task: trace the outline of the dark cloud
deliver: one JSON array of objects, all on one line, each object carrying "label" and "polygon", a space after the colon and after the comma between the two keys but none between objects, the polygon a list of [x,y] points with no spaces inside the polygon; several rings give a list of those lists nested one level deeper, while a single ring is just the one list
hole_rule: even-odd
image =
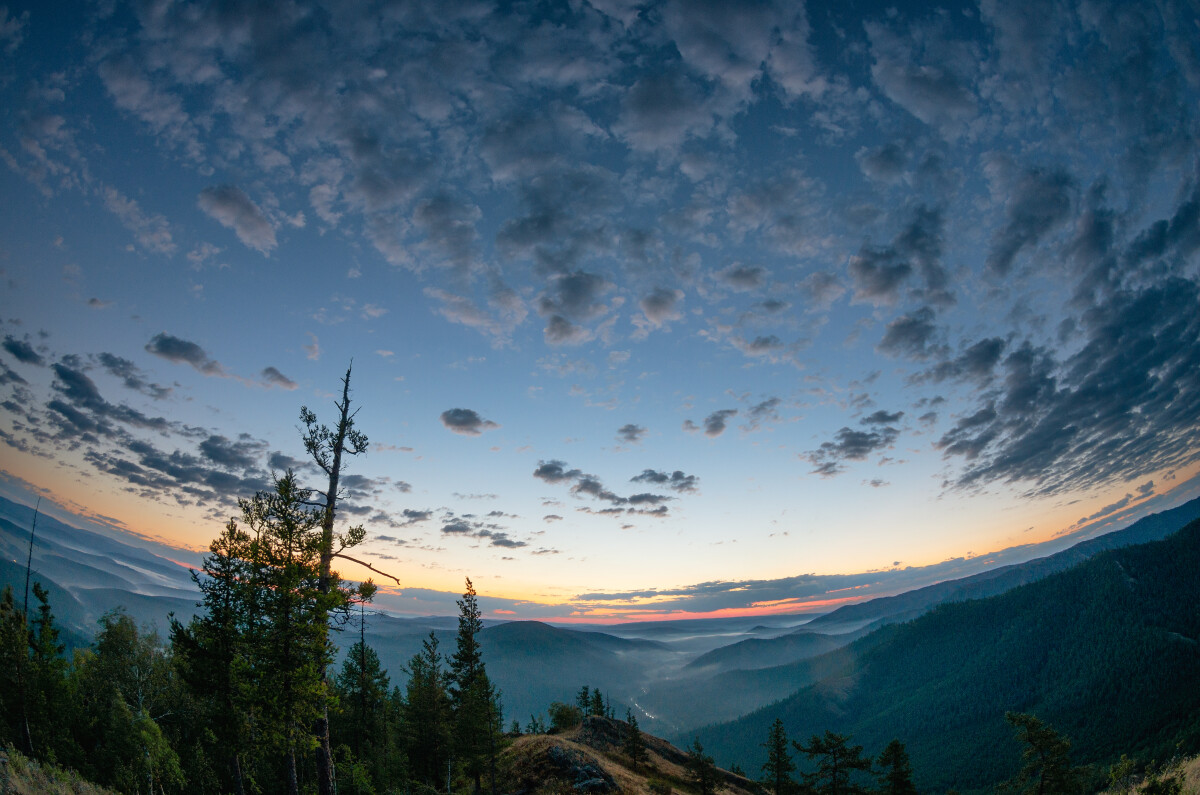
[{"label": "dark cloud", "polygon": [[1043,236],[1066,220],[1071,210],[1074,179],[1064,170],[1029,169],[1020,176],[1006,205],[1006,222],[993,241],[986,263],[989,270],[1000,276],[1006,276],[1012,268],[1014,260],[1022,250],[1036,245]]},{"label": "dark cloud", "polygon": [[199,450],[205,459],[219,466],[229,469],[239,469],[248,470],[255,468],[255,461],[263,451],[263,444],[245,437],[234,442],[221,435],[211,435],[199,444]]},{"label": "dark cloud", "polygon": [[645,427],[630,423],[625,425],[618,429],[616,438],[620,441],[631,444],[640,443],[648,431]]},{"label": "dark cloud", "polygon": [[475,538],[486,542],[491,546],[504,549],[516,549],[528,547],[527,542],[512,538],[506,530],[498,525],[478,520],[470,514],[458,517],[451,514],[444,522],[440,532],[444,535]]},{"label": "dark cloud", "polygon": [[755,265],[753,266],[736,263],[720,271],[716,275],[719,280],[735,290],[744,291],[754,290],[762,287],[770,274],[764,267]]},{"label": "dark cloud", "polygon": [[448,429],[458,434],[475,436],[479,436],[482,432],[500,427],[497,423],[483,418],[473,410],[461,408],[452,408],[441,413],[440,418],[443,425]]},{"label": "dark cloud", "polygon": [[[116,435],[117,431],[109,422],[157,431],[166,431],[172,426],[165,418],[148,416],[141,412],[126,405],[110,403],[103,398],[95,384],[84,372],[61,363],[50,365],[56,377],[51,388],[65,399],[66,403],[56,399],[49,402],[47,406],[68,422],[76,430],[87,433],[96,432],[106,436]],[[81,412],[88,412],[89,417],[85,417]]]},{"label": "dark cloud", "polygon": [[264,382],[270,386],[278,386],[287,390],[293,390],[298,388],[298,384],[287,377],[276,368],[272,366],[268,366],[261,373]]},{"label": "dark cloud", "polygon": [[6,335],[0,346],[17,360],[22,363],[40,366],[44,366],[45,363],[43,357],[35,351],[31,344],[26,340],[18,340],[10,335]]},{"label": "dark cloud", "polygon": [[163,399],[170,395],[171,388],[147,382],[141,370],[130,360],[106,352],[96,355],[95,360],[110,374],[120,379],[127,388],[141,392],[155,399]]},{"label": "dark cloud", "polygon": [[928,381],[939,382],[950,379],[969,380],[982,384],[990,380],[995,368],[1006,346],[1006,341],[998,337],[994,337],[978,341],[970,346],[958,356],[938,364],[915,377],[914,381]]},{"label": "dark cloud", "polygon": [[653,290],[639,301],[639,305],[649,325],[657,328],[670,321],[679,319],[682,315],[678,307],[684,296],[682,290],[662,288],[660,287]]},{"label": "dark cloud", "polygon": [[198,198],[198,205],[206,213],[227,228],[232,229],[243,244],[266,255],[277,246],[274,226],[259,207],[238,187],[231,185],[221,185],[203,189]]},{"label": "dark cloud", "polygon": [[548,483],[554,484],[574,480],[582,475],[581,469],[568,469],[566,463],[560,460],[551,460],[549,461],[540,461],[538,466],[533,473],[534,477],[541,479]]},{"label": "dark cloud", "polygon": [[908,218],[902,229],[888,246],[879,248],[865,246],[849,261],[849,271],[855,286],[855,299],[878,304],[893,304],[899,299],[901,290],[914,273],[921,275],[923,287],[917,291],[917,297],[925,302],[941,306],[952,304],[954,299],[948,288],[948,277],[941,263],[944,240],[944,219],[941,211],[921,205],[908,212]]},{"label": "dark cloud", "polygon": [[745,415],[747,421],[742,429],[750,431],[756,430],[766,423],[774,423],[780,421],[780,416],[777,408],[783,403],[779,397],[771,397],[763,400],[747,409]]},{"label": "dark cloud", "polygon": [[895,319],[887,325],[884,336],[875,349],[889,356],[920,360],[939,353],[942,349],[934,343],[937,334],[937,328],[934,322],[935,312],[929,307],[924,307]]},{"label": "dark cloud", "polygon": [[694,475],[688,475],[678,469],[670,473],[662,471],[647,469],[640,474],[631,478],[630,482],[646,483],[658,486],[664,486],[678,492],[694,492],[698,486],[699,478]]},{"label": "dark cloud", "polygon": [[[728,420],[738,414],[738,409],[723,409],[712,412],[703,421],[703,431],[706,436],[713,438],[721,435],[726,429]],[[686,420],[683,426],[684,430],[693,432],[700,431],[701,427],[690,420]]]},{"label": "dark cloud", "polygon": [[906,144],[899,142],[890,142],[874,147],[864,147],[859,149],[855,157],[863,174],[872,179],[888,183],[898,182],[903,176],[907,167],[911,154]]},{"label": "dark cloud", "polygon": [[1060,363],[1050,351],[1024,342],[1003,360],[1001,386],[977,411],[959,420],[937,444],[947,456],[962,456],[968,465],[953,483],[964,488],[994,481],[1030,483],[1032,493],[1047,494],[1131,480],[1166,468],[1184,466],[1197,459],[1200,442],[1200,348],[1200,287],[1193,281],[1169,277],[1157,285],[1138,290],[1116,292],[1083,315],[1084,345]]},{"label": "dark cloud", "polygon": [[224,375],[223,369],[219,363],[209,358],[208,354],[198,344],[161,332],[153,337],[145,347],[146,351],[176,363],[186,363],[205,375]]},{"label": "dark cloud", "polygon": [[892,425],[898,422],[904,415],[903,411],[890,413],[883,410],[879,410],[866,417],[862,418],[861,423],[869,425]]},{"label": "dark cloud", "polygon": [[818,449],[805,455],[816,467],[814,472],[823,476],[830,476],[838,474],[845,469],[843,462],[865,460],[871,453],[888,448],[894,443],[899,433],[894,427],[885,426],[874,430],[866,431],[843,427],[835,435],[833,441],[822,443]]}]

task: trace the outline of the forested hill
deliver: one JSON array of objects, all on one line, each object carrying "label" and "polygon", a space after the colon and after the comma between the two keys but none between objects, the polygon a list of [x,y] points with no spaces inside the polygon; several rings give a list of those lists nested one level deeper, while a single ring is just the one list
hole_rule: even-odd
[{"label": "forested hill", "polygon": [[907,744],[920,788],[935,790],[984,788],[1015,774],[1020,752],[1004,719],[1005,711],[1032,712],[1071,739],[1075,763],[1108,763],[1124,752],[1147,760],[1200,750],[1200,529],[1200,519],[1162,541],[1105,552],[1073,568],[991,598],[946,604],[909,623],[889,626],[853,643],[838,672],[778,703],[733,721],[696,732],[718,763],[737,761],[754,771],[764,762],[763,744],[774,719],[781,718],[789,736],[799,740],[830,730],[848,735],[875,755],[894,737]]},{"label": "forested hill", "polygon": [[815,619],[804,627],[804,631],[825,632],[871,624],[893,623],[918,617],[938,604],[997,595],[1019,586],[1067,569],[1103,551],[1162,539],[1200,516],[1200,497],[1177,507],[1144,517],[1125,528],[1082,541],[1056,553],[1017,564],[1002,566],[963,578],[942,582],[889,597],[880,597],[864,602],[847,605]]}]

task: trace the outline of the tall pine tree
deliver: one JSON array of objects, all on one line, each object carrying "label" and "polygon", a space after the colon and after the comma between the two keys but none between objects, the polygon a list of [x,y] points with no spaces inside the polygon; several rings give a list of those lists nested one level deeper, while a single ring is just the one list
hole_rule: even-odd
[{"label": "tall pine tree", "polygon": [[487,675],[477,636],[483,627],[475,590],[471,581],[468,577],[463,598],[457,602],[460,611],[455,651],[450,660],[450,697],[454,718],[454,749],[465,773],[473,782],[475,793],[482,791],[482,774],[489,769],[493,791],[495,787],[495,760],[502,731],[502,719],[498,693],[492,685]]}]

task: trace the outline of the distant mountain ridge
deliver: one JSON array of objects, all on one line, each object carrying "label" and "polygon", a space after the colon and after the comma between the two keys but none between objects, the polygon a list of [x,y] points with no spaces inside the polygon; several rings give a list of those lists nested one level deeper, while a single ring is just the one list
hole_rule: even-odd
[{"label": "distant mountain ridge", "polygon": [[[920,788],[931,790],[986,788],[1015,774],[1020,752],[1003,717],[1006,710],[1033,712],[1071,739],[1076,762],[1109,763],[1124,751],[1147,760],[1200,750],[1200,528],[1199,519],[1166,539],[1104,551],[1072,568],[985,599],[945,603],[911,622],[884,627],[838,651],[806,662],[813,667],[826,665],[826,674],[785,699],[733,721],[695,732],[719,761],[736,760],[751,770],[763,760],[761,746],[772,720],[782,719],[790,736],[800,740],[827,730],[850,734],[872,754],[896,737],[907,744]],[[967,773],[959,763],[964,759],[975,760]]]},{"label": "distant mountain ridge", "polygon": [[818,617],[796,632],[822,631],[835,632],[867,625],[877,626],[912,619],[942,603],[993,596],[1064,570],[1092,557],[1100,552],[1162,539],[1200,517],[1200,497],[1177,507],[1143,517],[1127,527],[1082,541],[1062,551],[1022,563],[1003,566],[963,578],[941,582],[895,595],[844,606]]}]

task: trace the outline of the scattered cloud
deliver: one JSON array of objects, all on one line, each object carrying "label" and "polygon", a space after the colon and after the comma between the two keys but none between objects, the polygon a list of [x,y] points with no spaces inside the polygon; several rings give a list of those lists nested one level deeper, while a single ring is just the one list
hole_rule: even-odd
[{"label": "scattered cloud", "polygon": [[452,408],[441,413],[440,419],[445,428],[462,435],[477,436],[486,431],[501,427],[497,423],[483,418],[474,410],[462,408]]}]

